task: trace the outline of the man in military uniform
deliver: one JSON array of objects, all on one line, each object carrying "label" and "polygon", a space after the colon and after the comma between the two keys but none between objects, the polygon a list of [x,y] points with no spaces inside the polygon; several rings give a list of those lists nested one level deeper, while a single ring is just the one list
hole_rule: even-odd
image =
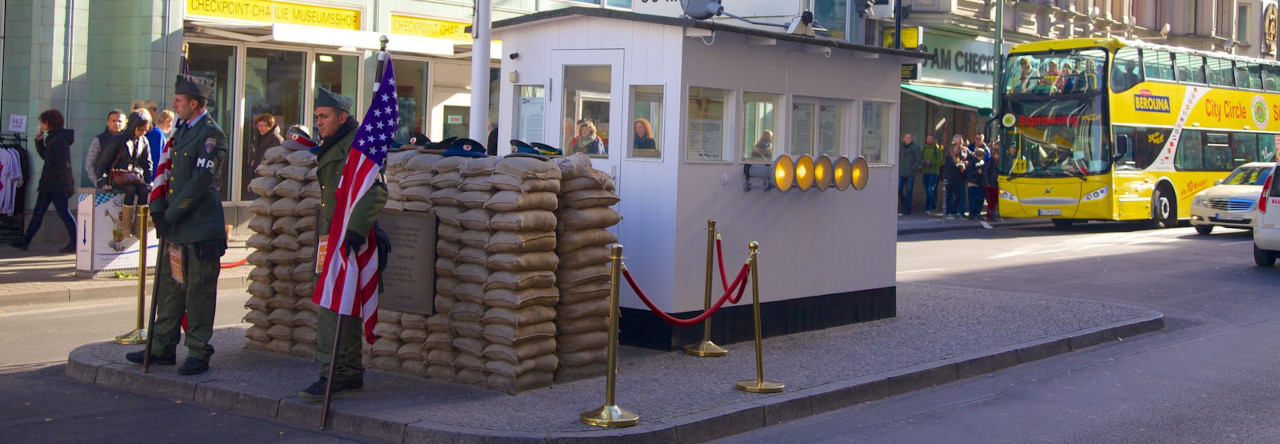
[{"label": "man in military uniform", "polygon": [[[317,131],[322,140],[314,150],[318,157],[317,177],[321,187],[323,199],[317,234],[324,243],[333,219],[339,179],[354,140],[359,124],[350,114],[353,100],[320,87],[317,92],[315,102],[315,122]],[[362,321],[359,317],[341,315],[321,306],[317,320],[316,358],[321,364],[319,380],[300,392],[299,397],[306,399],[322,399],[325,391],[331,358],[336,353],[332,393],[336,395],[362,388],[364,368],[361,355],[363,330]],[[366,238],[386,203],[387,193],[385,186],[379,184],[372,187],[352,208],[347,226],[345,252],[355,251],[371,240]],[[332,349],[339,316],[342,324],[336,351]],[[326,247],[318,246],[317,250],[323,251]]]},{"label": "man in military uniform", "polygon": [[[214,84],[210,80],[189,75],[178,75],[172,107],[183,122],[175,128],[170,151],[172,166],[168,173],[166,194],[150,202],[151,217],[159,237],[167,243],[167,251],[161,251],[157,269],[157,315],[153,329],[151,364],[175,365],[180,322],[187,315],[188,328],[185,342],[189,353],[178,373],[186,376],[205,372],[214,349],[209,343],[212,335],[220,261],[227,247],[227,236],[218,185],[227,152],[227,137],[205,109]],[[129,361],[141,364],[145,350],[126,354]]]}]

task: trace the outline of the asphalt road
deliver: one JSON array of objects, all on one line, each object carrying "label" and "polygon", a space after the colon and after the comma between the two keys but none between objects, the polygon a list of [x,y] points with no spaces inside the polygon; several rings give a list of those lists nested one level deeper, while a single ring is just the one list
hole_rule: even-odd
[{"label": "asphalt road", "polygon": [[1139,443],[1280,442],[1280,347],[1275,339],[1280,333],[1280,267],[1263,268],[1253,265],[1248,232],[1218,229],[1212,236],[1199,236],[1189,227],[1166,230],[1146,230],[1120,224],[1090,224],[1063,231],[1042,227],[928,234],[899,237],[899,280],[1113,302],[1153,308],[1166,314],[1168,329],[942,386],[725,438],[720,442],[825,443],[867,442],[872,443],[978,442],[987,443]]}]

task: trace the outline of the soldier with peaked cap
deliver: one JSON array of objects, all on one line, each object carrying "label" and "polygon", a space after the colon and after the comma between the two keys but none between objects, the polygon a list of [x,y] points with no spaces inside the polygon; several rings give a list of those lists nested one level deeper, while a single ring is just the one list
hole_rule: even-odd
[{"label": "soldier with peaked cap", "polygon": [[[334,215],[339,179],[352,146],[359,123],[350,113],[353,103],[351,99],[321,87],[317,92],[315,102],[315,121],[320,143],[311,150],[317,154],[317,178],[321,187],[322,207],[319,213],[318,235],[322,243],[326,241]],[[363,389],[362,337],[364,331],[361,318],[339,314],[327,308],[320,306],[317,321],[316,360],[321,363],[318,380],[297,395],[305,399],[323,399],[331,360],[335,363],[332,391],[333,396],[346,395],[348,390]],[[346,248],[353,252],[374,239],[366,239],[386,203],[388,193],[384,184],[377,183],[351,208],[346,233]],[[342,324],[341,333],[334,351],[334,335],[340,316]],[[320,244],[316,250],[324,252],[327,246]]]},{"label": "soldier with peaked cap", "polygon": [[[188,349],[187,358],[177,372],[183,375],[194,375],[208,370],[213,347],[209,344],[212,334],[221,257],[227,248],[227,235],[218,185],[227,153],[227,138],[206,108],[213,89],[213,81],[186,74],[178,76],[172,106],[183,123],[175,128],[170,149],[171,168],[166,179],[167,193],[150,201],[150,211],[158,236],[167,243],[167,251],[161,251],[157,268],[156,318],[153,330],[151,364],[175,365],[180,325],[183,315],[187,315],[188,328],[185,343]],[[126,354],[129,361],[141,364],[145,350]]]}]

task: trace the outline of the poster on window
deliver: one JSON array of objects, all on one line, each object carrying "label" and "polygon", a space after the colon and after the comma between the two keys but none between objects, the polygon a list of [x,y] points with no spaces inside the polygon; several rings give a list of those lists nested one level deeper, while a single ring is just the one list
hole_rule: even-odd
[{"label": "poster on window", "polygon": [[818,140],[818,144],[816,148],[816,154],[826,154],[830,156],[834,156],[838,154],[840,149],[839,140],[840,112],[840,107],[833,105],[823,105],[819,107]]},{"label": "poster on window", "polygon": [[811,154],[813,146],[813,113],[814,109],[812,104],[793,104],[792,108],[791,123],[792,134],[790,151],[791,155]]},{"label": "poster on window", "polygon": [[706,119],[690,119],[688,125],[688,160],[695,160],[718,161],[723,160],[723,124],[720,120]]},{"label": "poster on window", "polygon": [[545,99],[541,97],[523,97],[519,99],[517,130],[515,138],[526,142],[545,142],[544,133],[544,105]]}]

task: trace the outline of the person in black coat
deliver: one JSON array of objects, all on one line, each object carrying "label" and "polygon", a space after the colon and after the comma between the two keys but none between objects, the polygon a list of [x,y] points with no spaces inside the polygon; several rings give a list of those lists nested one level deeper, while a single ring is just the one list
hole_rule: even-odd
[{"label": "person in black coat", "polygon": [[[125,130],[112,139],[102,150],[99,155],[95,172],[100,178],[99,187],[108,187],[115,192],[123,195],[123,206],[120,218],[117,222],[117,226],[125,236],[137,236],[134,230],[138,206],[146,204],[150,188],[144,179],[151,176],[151,163],[149,141],[145,136],[151,125],[149,114],[144,110],[138,110],[129,114]],[[131,170],[143,182],[139,183],[116,183],[111,176],[111,170]]]},{"label": "person in black coat", "polygon": [[34,136],[38,153],[44,162],[38,187],[37,199],[32,217],[25,234],[14,246],[25,251],[39,229],[50,204],[54,205],[56,212],[67,230],[69,241],[68,245],[59,251],[66,253],[75,252],[75,222],[68,208],[68,202],[74,187],[74,178],[71,167],[70,146],[74,141],[74,134],[72,130],[63,128],[65,121],[63,116],[58,110],[50,109],[40,114],[39,119],[41,132]]}]

